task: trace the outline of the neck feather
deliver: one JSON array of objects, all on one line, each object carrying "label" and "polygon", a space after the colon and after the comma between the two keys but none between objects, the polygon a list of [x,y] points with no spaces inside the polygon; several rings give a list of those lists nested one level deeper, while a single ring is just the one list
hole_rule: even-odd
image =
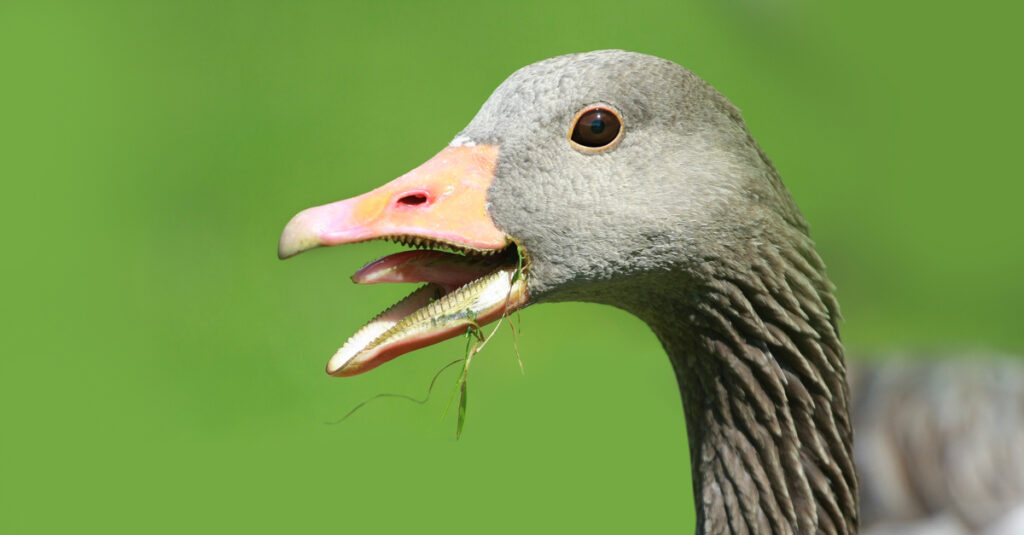
[{"label": "neck feather", "polygon": [[843,353],[837,329],[838,308],[823,266],[809,239],[801,233],[796,247],[762,246],[751,265],[736,265],[718,258],[705,262],[696,274],[688,274],[688,291],[658,301],[666,305],[640,316],[656,331],[671,359],[683,398],[689,436],[694,488],[698,512],[698,533],[719,534],[772,533],[855,533],[857,528],[857,483],[852,458],[852,434],[848,408],[849,397]]}]

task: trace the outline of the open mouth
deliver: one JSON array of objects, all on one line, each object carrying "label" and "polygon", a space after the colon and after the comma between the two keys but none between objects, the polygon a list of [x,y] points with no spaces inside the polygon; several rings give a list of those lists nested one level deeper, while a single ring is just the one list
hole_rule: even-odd
[{"label": "open mouth", "polygon": [[[457,336],[491,322],[525,305],[527,301],[525,277],[519,249],[514,243],[501,250],[481,252],[470,249],[453,248],[459,252],[445,252],[435,248],[405,251],[383,257],[366,265],[351,277],[358,284],[394,283],[398,282],[427,283],[365,324],[337,351],[327,364],[327,373],[333,376],[350,376],[367,371],[405,353]],[[431,247],[441,245],[417,238],[392,238],[396,241]]]},{"label": "open mouth", "polygon": [[329,361],[326,372],[333,376],[350,376],[365,372],[398,356],[478,328],[528,304],[526,277],[529,268],[524,249],[496,227],[487,212],[487,195],[500,149],[496,146],[482,144],[470,146],[450,146],[414,170],[374,190],[355,197],[300,211],[284,228],[278,246],[279,258],[288,258],[309,249],[383,239],[420,248],[390,255],[368,264],[353,275],[353,281],[359,284],[409,282],[425,284],[371,320],[348,340]]}]

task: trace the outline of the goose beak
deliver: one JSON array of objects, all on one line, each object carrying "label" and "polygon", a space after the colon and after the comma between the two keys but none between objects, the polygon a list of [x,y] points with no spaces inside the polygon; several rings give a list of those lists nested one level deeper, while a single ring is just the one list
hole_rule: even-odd
[{"label": "goose beak", "polygon": [[333,376],[348,376],[363,373],[405,353],[466,333],[528,304],[525,269],[518,249],[492,222],[487,212],[487,191],[493,179],[499,149],[492,145],[447,147],[423,165],[385,185],[358,197],[304,210],[292,218],[281,235],[277,254],[283,259],[320,246],[330,246],[384,238],[411,245],[454,249],[461,254],[439,251],[405,251],[372,262],[352,276],[360,285],[387,282],[427,283],[383,312],[353,334],[328,362],[327,373]]},{"label": "goose beak", "polygon": [[295,215],[286,226],[279,241],[278,257],[284,259],[316,247],[353,243],[375,239],[403,239],[408,237],[481,252],[502,250],[508,243],[504,233],[496,228],[487,213],[486,204],[487,190],[491,183],[499,149],[491,145],[448,147],[414,170],[377,189],[356,197],[304,210]]}]

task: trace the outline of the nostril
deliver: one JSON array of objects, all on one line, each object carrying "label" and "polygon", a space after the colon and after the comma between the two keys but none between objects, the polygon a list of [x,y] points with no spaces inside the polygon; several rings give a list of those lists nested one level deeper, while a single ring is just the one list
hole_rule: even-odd
[{"label": "nostril", "polygon": [[412,205],[417,205],[422,204],[427,202],[428,198],[425,193],[411,193],[403,196],[397,200],[397,204]]}]

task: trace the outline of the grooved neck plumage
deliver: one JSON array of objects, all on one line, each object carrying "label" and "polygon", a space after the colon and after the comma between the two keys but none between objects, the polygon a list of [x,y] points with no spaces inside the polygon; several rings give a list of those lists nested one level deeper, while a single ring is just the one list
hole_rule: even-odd
[{"label": "grooved neck plumage", "polygon": [[[855,533],[857,528],[857,484],[853,465],[844,358],[836,327],[838,312],[831,285],[808,237],[794,231],[792,247],[762,246],[747,266],[712,258],[695,273],[667,273],[649,280],[658,299],[638,299],[619,303],[649,323],[668,352],[679,384],[687,420],[699,534],[788,533]],[[634,296],[646,293],[634,287]]]}]

